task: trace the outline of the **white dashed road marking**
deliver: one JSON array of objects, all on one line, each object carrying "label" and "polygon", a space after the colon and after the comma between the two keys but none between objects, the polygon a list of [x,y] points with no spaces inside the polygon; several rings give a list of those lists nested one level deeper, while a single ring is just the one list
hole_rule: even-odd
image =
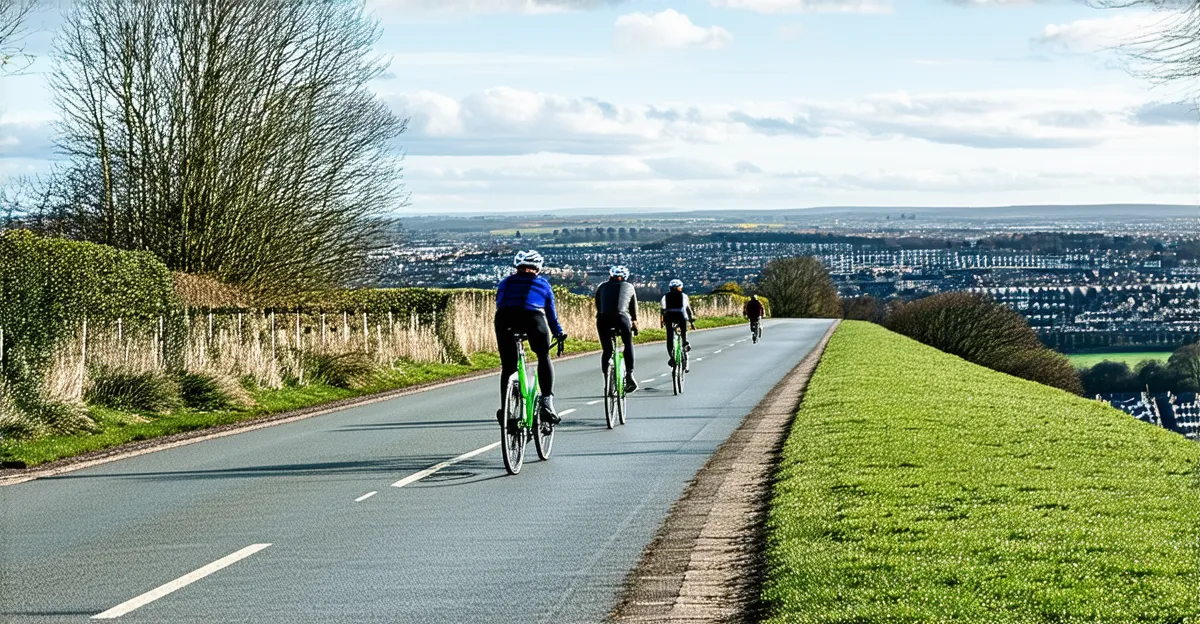
[{"label": "white dashed road marking", "polygon": [[358,498],[353,502],[361,502],[377,494],[377,491],[372,491]]},{"label": "white dashed road marking", "polygon": [[402,487],[421,480],[447,467],[498,447],[501,443],[498,441],[493,443],[440,463],[404,478],[392,484],[392,487]]},{"label": "white dashed road marking", "polygon": [[99,614],[92,616],[92,619],[115,619],[201,579],[238,561],[254,554],[272,545],[270,543],[251,545],[143,594]]}]

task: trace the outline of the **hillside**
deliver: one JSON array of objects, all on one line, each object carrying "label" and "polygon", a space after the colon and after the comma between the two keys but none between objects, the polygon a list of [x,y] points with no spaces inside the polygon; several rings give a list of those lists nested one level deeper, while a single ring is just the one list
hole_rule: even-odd
[{"label": "hillside", "polygon": [[869,324],[845,322],[835,334],[811,383],[784,450],[769,518],[768,579],[764,597],[776,622],[1196,622],[1200,616],[1200,575],[1196,551],[1200,528],[1200,491],[1196,485],[1200,446],[1095,402],[985,369]]}]

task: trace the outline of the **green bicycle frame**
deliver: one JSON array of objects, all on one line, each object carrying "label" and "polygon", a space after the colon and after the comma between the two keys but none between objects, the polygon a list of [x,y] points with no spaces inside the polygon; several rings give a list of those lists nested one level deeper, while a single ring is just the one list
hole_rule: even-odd
[{"label": "green bicycle frame", "polygon": [[532,376],[532,383],[527,385],[527,375],[525,357],[523,345],[522,344],[518,350],[518,382],[520,391],[524,400],[525,413],[524,422],[524,426],[528,428],[533,428],[535,411],[537,407],[534,400],[538,387],[538,380],[536,370]]},{"label": "green bicycle frame", "polygon": [[615,337],[613,340],[613,351],[616,382],[616,392],[618,397],[624,396],[624,379],[623,356],[623,351],[617,351],[618,342]]}]

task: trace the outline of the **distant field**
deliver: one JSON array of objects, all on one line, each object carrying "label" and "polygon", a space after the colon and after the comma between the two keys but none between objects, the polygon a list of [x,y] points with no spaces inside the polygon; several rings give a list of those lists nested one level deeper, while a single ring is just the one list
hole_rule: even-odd
[{"label": "distant field", "polygon": [[810,383],[784,449],[769,514],[768,575],[764,597],[770,609],[769,624],[901,624],[934,623],[1043,624],[1096,623],[1187,624],[1200,622],[1200,490],[1196,487],[1200,445],[1096,402],[980,367],[870,324],[846,321],[836,331]]},{"label": "distant field", "polygon": [[1142,361],[1147,360],[1159,360],[1166,361],[1172,353],[1168,351],[1149,351],[1145,352],[1122,352],[1075,354],[1069,354],[1068,357],[1075,366],[1080,368],[1093,366],[1102,361],[1106,360],[1126,362],[1131,368]]}]

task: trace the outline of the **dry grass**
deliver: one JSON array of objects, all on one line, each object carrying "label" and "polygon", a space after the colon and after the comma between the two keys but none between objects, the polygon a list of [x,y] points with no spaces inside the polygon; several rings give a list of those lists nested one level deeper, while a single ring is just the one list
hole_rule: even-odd
[{"label": "dry grass", "polygon": [[175,291],[186,306],[196,308],[246,308],[253,305],[253,299],[249,294],[238,288],[221,282],[211,277],[189,274],[173,271],[172,276]]},{"label": "dry grass", "polygon": [[[185,320],[184,370],[221,379],[252,379],[260,388],[279,388],[288,382],[304,384],[312,373],[313,354],[328,358],[365,357],[380,369],[398,366],[396,362],[448,363],[448,353],[456,351],[469,354],[497,351],[493,327],[494,295],[480,291],[465,291],[454,296],[445,321],[457,345],[443,345],[436,329],[436,320],[392,314],[345,312],[341,314],[248,312],[191,312]],[[89,382],[88,371],[101,370],[140,374],[165,374],[160,321],[87,323],[59,348],[47,380],[46,401],[79,406]],[[563,297],[558,306],[559,319],[569,336],[585,340],[597,340],[592,301],[587,297]],[[694,298],[693,307],[699,317],[739,315],[741,304],[729,298]],[[220,291],[221,284],[192,276],[178,276],[194,300],[208,295],[220,299],[230,293]],[[658,302],[642,302],[639,309],[643,327],[657,326]]]}]

